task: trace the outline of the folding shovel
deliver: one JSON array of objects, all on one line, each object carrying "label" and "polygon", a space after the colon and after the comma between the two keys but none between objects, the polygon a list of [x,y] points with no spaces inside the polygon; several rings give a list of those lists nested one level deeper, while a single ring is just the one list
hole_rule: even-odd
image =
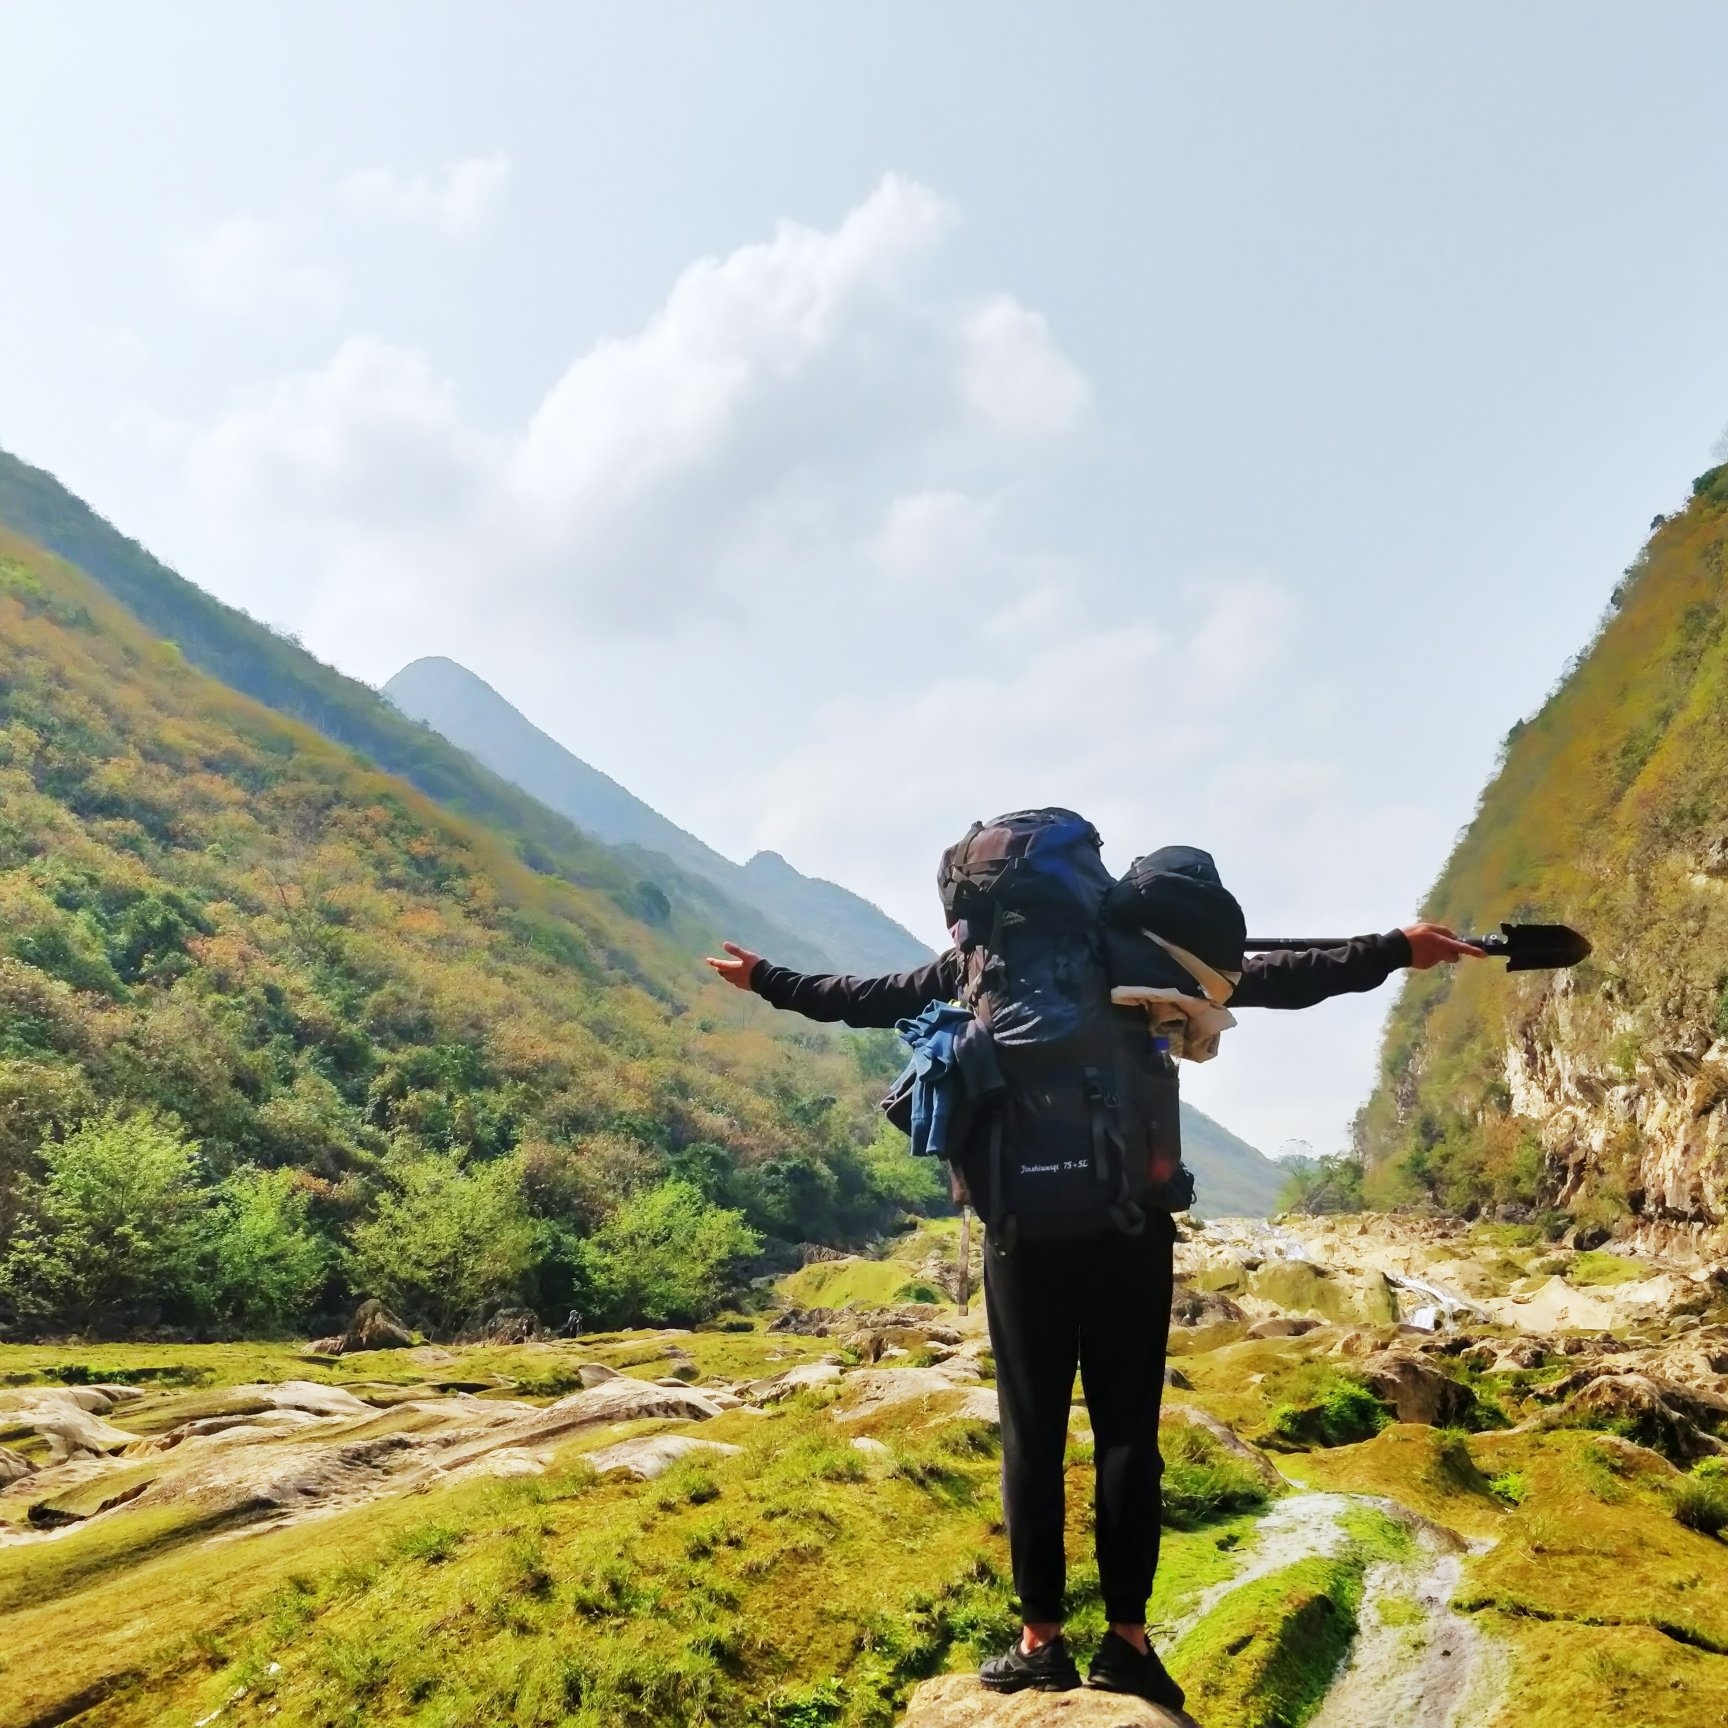
[{"label": "folding shovel", "polygon": [[[1459,940],[1484,950],[1488,956],[1506,958],[1508,971],[1559,969],[1575,966],[1591,953],[1591,944],[1582,934],[1562,924],[1502,924],[1499,934],[1483,936],[1462,935]],[[1248,952],[1344,947],[1350,938],[1249,938],[1242,944]]]}]

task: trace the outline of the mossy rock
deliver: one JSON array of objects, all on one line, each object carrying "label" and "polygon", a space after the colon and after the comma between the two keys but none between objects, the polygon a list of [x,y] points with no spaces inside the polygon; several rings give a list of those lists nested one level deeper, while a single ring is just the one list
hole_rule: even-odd
[{"label": "mossy rock", "polygon": [[1171,1671],[1192,1698],[1203,1701],[1208,1728],[1284,1728],[1304,1721],[1324,1694],[1353,1637],[1362,1585],[1362,1561],[1357,1555],[1307,1559],[1236,1590],[1177,1646],[1170,1659]]},{"label": "mossy rock", "polygon": [[1395,1323],[1399,1316],[1398,1297],[1383,1273],[1372,1271],[1347,1277],[1306,1261],[1273,1261],[1248,1275],[1247,1293],[1291,1313],[1311,1315],[1331,1322],[1380,1324]]},{"label": "mossy rock", "polygon": [[1559,1432],[1547,1434],[1483,1436],[1471,1449],[1484,1471],[1519,1470],[1526,1490],[1495,1547],[1469,1562],[1459,1593],[1460,1606],[1593,1625],[1650,1626],[1694,1647],[1728,1654],[1728,1544],[1683,1526],[1675,1516],[1675,1489],[1683,1476],[1654,1453],[1614,1436]]},{"label": "mossy rock", "polygon": [[1508,1519],[1507,1505],[1495,1494],[1464,1437],[1425,1426],[1395,1423],[1367,1441],[1285,1459],[1285,1473],[1314,1488],[1381,1496],[1397,1501],[1440,1525],[1474,1537],[1502,1535]]}]

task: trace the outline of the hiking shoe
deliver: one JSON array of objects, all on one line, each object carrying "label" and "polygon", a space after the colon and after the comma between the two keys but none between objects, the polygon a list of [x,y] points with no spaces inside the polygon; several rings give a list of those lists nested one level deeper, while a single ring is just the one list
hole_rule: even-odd
[{"label": "hiking shoe", "polygon": [[1092,1688],[1135,1696],[1166,1709],[1180,1711],[1186,1702],[1183,1689],[1170,1677],[1156,1653],[1149,1648],[1144,1654],[1114,1631],[1107,1631],[1090,1666],[1086,1683]]},{"label": "hiking shoe", "polygon": [[1080,1675],[1063,1638],[1059,1636],[1029,1654],[1017,1644],[1008,1653],[987,1659],[981,1666],[978,1677],[985,1689],[998,1693],[1011,1693],[1023,1690],[1064,1691],[1075,1689],[1081,1685]]}]

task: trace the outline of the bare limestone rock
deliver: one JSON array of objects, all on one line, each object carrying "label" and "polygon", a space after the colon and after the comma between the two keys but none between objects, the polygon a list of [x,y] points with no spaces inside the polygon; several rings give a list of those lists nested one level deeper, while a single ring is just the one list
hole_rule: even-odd
[{"label": "bare limestone rock", "polygon": [[533,1423],[537,1439],[591,1425],[655,1418],[678,1420],[707,1420],[722,1413],[720,1407],[703,1394],[678,1382],[664,1386],[618,1375],[595,1386],[567,1396],[537,1412],[538,1420]]},{"label": "bare limestone rock", "polygon": [[1245,1335],[1247,1339],[1256,1340],[1291,1337],[1300,1337],[1319,1328],[1323,1322],[1311,1317],[1293,1316],[1275,1316],[1260,1320],[1251,1325]]},{"label": "bare limestone rock", "polygon": [[33,1473],[36,1467],[25,1457],[4,1447],[0,1447],[0,1485],[9,1484]]},{"label": "bare limestone rock", "polygon": [[1474,1397],[1468,1388],[1419,1355],[1398,1351],[1386,1351],[1363,1360],[1358,1371],[1365,1382],[1394,1409],[1398,1421],[1445,1428],[1459,1424],[1471,1410]]},{"label": "bare limestone rock", "polygon": [[1000,1408],[998,1394],[995,1388],[979,1386],[971,1389],[958,1407],[952,1412],[952,1419],[977,1421],[993,1427],[1000,1427]]},{"label": "bare limestone rock", "polygon": [[1635,1373],[1598,1375],[1557,1409],[1529,1426],[1609,1427],[1685,1466],[1702,1458],[1728,1455],[1728,1445],[1709,1431],[1728,1415],[1728,1400],[1688,1390]]},{"label": "bare limestone rock", "polygon": [[833,1413],[841,1420],[861,1419],[898,1404],[924,1401],[968,1387],[968,1377],[952,1372],[952,1362],[930,1367],[901,1367],[858,1370],[845,1378],[846,1404]]},{"label": "bare limestone rock", "polygon": [[413,1460],[415,1449],[411,1435],[392,1434],[365,1441],[335,1442],[313,1440],[253,1448],[234,1448],[199,1454],[189,1467],[158,1477],[136,1500],[138,1506],[189,1505],[212,1517],[307,1509],[350,1502],[383,1491],[390,1479]]},{"label": "bare limestone rock", "polygon": [[841,1317],[838,1310],[820,1307],[807,1309],[793,1307],[784,1311],[768,1324],[766,1330],[770,1332],[783,1332],[809,1336],[827,1336],[831,1327]]},{"label": "bare limestone rock", "polygon": [[200,1418],[181,1423],[145,1441],[141,1450],[147,1453],[167,1452],[188,1443],[211,1445],[241,1445],[286,1438],[306,1429],[322,1426],[327,1418],[308,1412],[293,1410],[274,1410],[261,1412],[241,1411]]},{"label": "bare limestone rock", "polygon": [[[81,1456],[117,1453],[135,1442],[139,1436],[109,1424],[90,1408],[89,1388],[31,1388],[0,1401],[6,1426],[29,1429],[46,1442],[56,1462]],[[97,1400],[105,1410],[107,1401]]]},{"label": "bare limestone rock", "polygon": [[1188,1328],[1231,1322],[1244,1322],[1247,1318],[1241,1307],[1222,1292],[1198,1289],[1179,1282],[1173,1293],[1171,1319],[1173,1325]]},{"label": "bare limestone rock", "polygon": [[743,1449],[737,1446],[686,1435],[663,1434],[628,1439],[584,1455],[584,1461],[602,1477],[616,1475],[639,1481],[653,1481],[682,1459],[695,1454],[730,1456],[738,1454]]},{"label": "bare limestone rock", "polygon": [[360,1305],[343,1336],[341,1354],[370,1350],[414,1347],[417,1341],[414,1336],[400,1320],[375,1299],[368,1299]]},{"label": "bare limestone rock", "polygon": [[579,1366],[577,1373],[583,1389],[590,1389],[604,1383],[621,1377],[617,1370],[600,1363],[590,1363]]},{"label": "bare limestone rock", "polygon": [[[483,1318],[476,1316],[458,1333],[458,1342],[491,1345],[518,1345],[535,1341],[541,1334],[539,1318],[532,1310],[520,1307],[505,1307]],[[366,1346],[374,1348],[391,1346]]]},{"label": "bare limestone rock", "polygon": [[1026,1692],[1003,1697],[986,1691],[971,1674],[942,1675],[916,1688],[899,1728],[1198,1728],[1185,1713],[1167,1711],[1138,1699],[1084,1688],[1062,1693]]},{"label": "bare limestone rock", "polygon": [[838,1365],[824,1362],[797,1365],[781,1374],[752,1382],[744,1388],[744,1396],[756,1403],[773,1403],[800,1389],[825,1386],[840,1381],[842,1370]]}]

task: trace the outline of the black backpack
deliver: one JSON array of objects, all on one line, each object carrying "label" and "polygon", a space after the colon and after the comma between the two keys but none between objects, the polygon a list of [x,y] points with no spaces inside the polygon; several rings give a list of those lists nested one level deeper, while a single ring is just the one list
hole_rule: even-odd
[{"label": "black backpack", "polygon": [[1021,1239],[1072,1237],[1110,1227],[1138,1234],[1149,1210],[1180,1211],[1193,1203],[1193,1180],[1182,1165],[1175,1066],[1167,1050],[1157,1047],[1142,1012],[1112,1006],[1105,946],[1105,903],[1115,885],[1102,861],[1100,836],[1088,821],[1070,811],[1054,808],[1012,813],[977,825],[943,855],[938,882],[950,930],[964,966],[963,1002],[990,1032],[1004,1085],[980,1115],[961,1156],[962,1172],[999,1248]]}]

